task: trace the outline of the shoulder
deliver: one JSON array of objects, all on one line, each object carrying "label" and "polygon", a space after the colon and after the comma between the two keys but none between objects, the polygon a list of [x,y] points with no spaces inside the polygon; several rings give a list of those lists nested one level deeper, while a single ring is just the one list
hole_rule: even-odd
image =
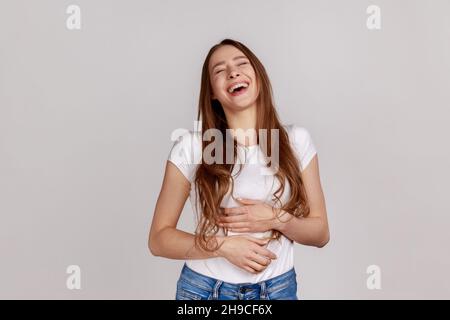
[{"label": "shoulder", "polygon": [[172,146],[168,156],[168,160],[177,166],[178,168],[189,181],[192,182],[197,165],[201,162],[201,135],[199,132],[186,130],[187,129],[179,129],[172,132],[171,136]]},{"label": "shoulder", "polygon": [[313,141],[310,131],[306,127],[296,124],[290,124],[284,126],[287,130],[290,142],[300,161],[301,166],[302,170],[306,167],[317,152],[316,147]]},{"label": "shoulder", "polygon": [[202,144],[201,143],[201,133],[197,131],[190,130],[184,129],[177,129],[172,132],[170,139],[173,141],[173,146],[177,146],[181,148],[188,148],[197,147]]},{"label": "shoulder", "polygon": [[290,125],[285,125],[285,127],[288,133],[291,144],[292,143],[299,146],[303,145],[309,141],[310,139],[311,141],[311,135],[309,131],[306,127],[296,124],[288,124]]}]

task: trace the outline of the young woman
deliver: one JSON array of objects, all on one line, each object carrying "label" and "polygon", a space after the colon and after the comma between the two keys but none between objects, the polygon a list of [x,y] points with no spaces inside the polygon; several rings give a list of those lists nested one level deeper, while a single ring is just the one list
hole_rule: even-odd
[{"label": "young woman", "polygon": [[[203,65],[198,115],[200,130],[186,132],[174,143],[168,158],[162,188],[157,201],[149,236],[149,247],[152,255],[185,260],[177,285],[176,299],[297,299],[297,285],[293,254],[293,242],[305,245],[323,247],[329,240],[329,234],[325,202],[320,180],[317,152],[307,129],[297,125],[282,125],[274,107],[270,82],[264,67],[255,55],[242,43],[230,39],[226,39],[210,49]],[[188,197],[196,214],[197,229],[193,235],[176,228],[180,214]],[[272,132],[278,132],[274,139]],[[267,134],[259,134],[265,129]]]}]

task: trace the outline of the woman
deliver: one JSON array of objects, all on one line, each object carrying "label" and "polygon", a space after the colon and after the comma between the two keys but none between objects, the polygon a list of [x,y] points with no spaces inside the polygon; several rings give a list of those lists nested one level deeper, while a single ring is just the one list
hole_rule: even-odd
[{"label": "woman", "polygon": [[[186,260],[177,284],[176,299],[297,299],[297,286],[293,255],[293,242],[322,248],[329,240],[329,233],[325,203],[319,176],[318,156],[310,135],[305,128],[295,125],[281,125],[273,103],[271,86],[265,69],[256,56],[242,43],[230,39],[226,39],[210,49],[203,66],[202,73],[198,118],[202,130],[186,132],[175,142],[169,155],[162,187],[156,206],[149,237],[149,248],[153,255],[174,259]],[[188,195],[197,215],[197,228],[194,235],[175,228]]]}]

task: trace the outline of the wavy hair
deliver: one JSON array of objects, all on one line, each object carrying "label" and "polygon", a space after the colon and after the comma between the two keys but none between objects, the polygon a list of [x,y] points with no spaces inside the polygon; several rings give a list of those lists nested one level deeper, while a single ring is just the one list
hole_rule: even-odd
[{"label": "wavy hair", "polygon": [[[290,213],[296,217],[308,215],[310,211],[299,165],[299,161],[290,145],[288,134],[281,124],[274,106],[272,88],[266,70],[260,61],[250,49],[240,42],[230,39],[225,39],[210,49],[205,59],[202,70],[197,120],[200,121],[202,137],[204,132],[210,129],[217,129],[221,131],[224,138],[227,133],[225,129],[229,129],[223,108],[219,101],[211,98],[212,91],[209,70],[209,62],[212,55],[219,47],[226,45],[231,45],[237,48],[247,57],[255,71],[258,92],[256,103],[258,109],[256,125],[256,133],[261,129],[278,129],[279,135],[278,143],[279,153],[279,163],[275,164],[268,162],[266,166],[274,165],[278,168],[274,176],[280,181],[280,187],[274,192],[272,200],[281,205],[277,208]],[[230,164],[224,160],[217,163],[208,164],[203,161],[199,164],[194,178],[197,198],[196,205],[200,204],[198,224],[195,236],[195,243],[205,250],[213,251],[218,248],[217,241],[210,242],[220,229],[217,223],[220,215],[220,205],[225,195],[231,190],[231,195],[233,196],[234,181],[232,175],[234,165],[236,161]],[[271,154],[271,135],[267,134],[267,139],[258,137],[258,143],[266,155]],[[290,198],[285,204],[281,203],[280,198],[285,189],[286,182],[290,184]],[[272,230],[272,239],[279,239],[281,235],[280,231]],[[208,142],[202,139],[202,160],[205,147],[209,144],[217,141]],[[236,160],[237,143],[234,139],[234,160]],[[222,156],[226,156],[224,142]],[[242,163],[238,172],[242,170]]]}]

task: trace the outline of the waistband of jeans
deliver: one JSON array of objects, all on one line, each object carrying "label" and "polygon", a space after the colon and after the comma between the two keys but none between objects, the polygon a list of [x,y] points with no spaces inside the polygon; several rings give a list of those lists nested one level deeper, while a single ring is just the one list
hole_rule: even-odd
[{"label": "waistband of jeans", "polygon": [[288,271],[275,277],[271,278],[255,283],[238,283],[236,284],[222,281],[199,273],[195,271],[188,267],[185,263],[182,269],[181,278],[185,281],[194,283],[198,285],[199,284],[198,279],[200,278],[205,285],[210,288],[214,287],[219,281],[223,284],[232,289],[238,289],[242,287],[252,287],[261,286],[264,282],[264,286],[273,286],[280,282],[284,281],[292,277],[296,278],[296,273],[294,268],[292,268]]}]

